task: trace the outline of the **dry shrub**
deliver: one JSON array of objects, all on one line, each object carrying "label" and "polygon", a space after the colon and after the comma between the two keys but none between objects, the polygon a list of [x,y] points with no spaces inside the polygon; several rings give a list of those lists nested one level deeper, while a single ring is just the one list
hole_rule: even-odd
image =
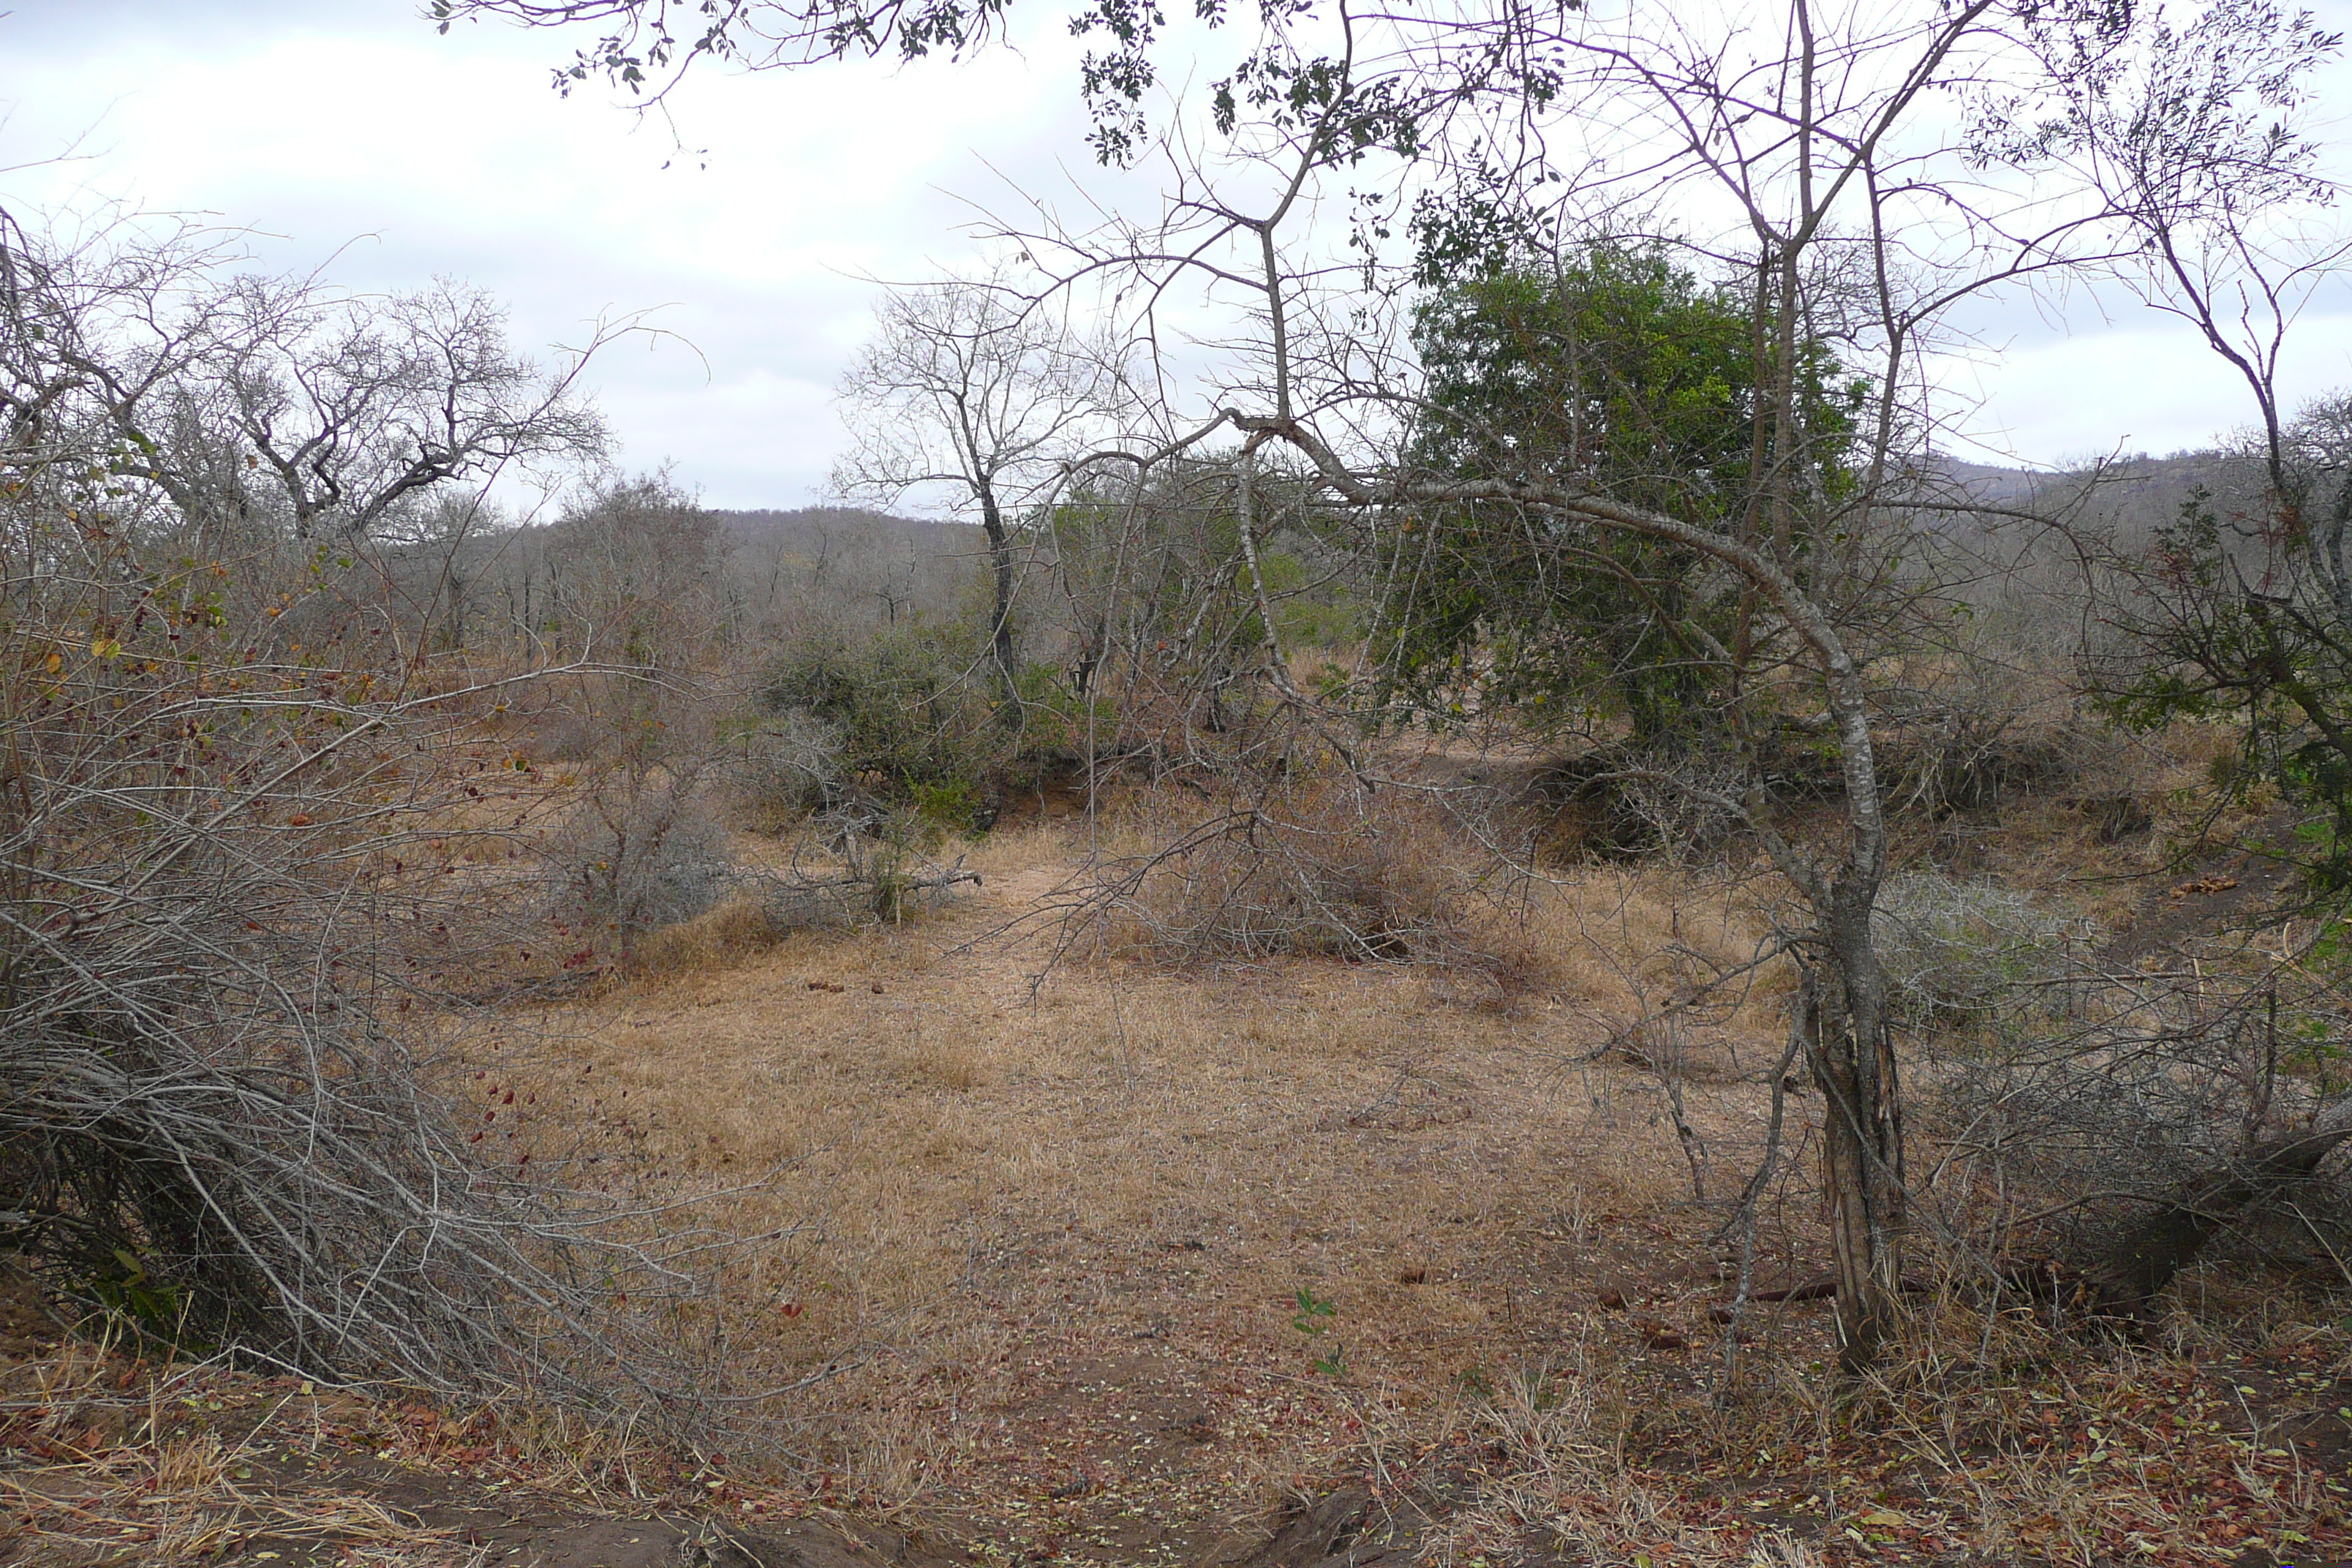
[{"label": "dry shrub", "polygon": [[[176,654],[136,662],[92,654],[44,684],[0,678],[0,740],[46,765],[18,777],[0,812],[0,1244],[26,1254],[57,1292],[142,1342],[212,1347],[308,1373],[386,1377],[448,1394],[520,1389],[583,1407],[652,1406],[685,1416],[709,1365],[681,1351],[662,1315],[703,1291],[717,1240],[568,1185],[560,1149],[514,1141],[473,1102],[466,1027],[477,1015],[466,988],[497,981],[536,934],[518,914],[507,832],[460,826],[501,791],[466,724],[395,693],[335,709],[280,698],[277,684],[221,678],[236,627],[221,627]],[[216,726],[204,765],[174,764],[170,746]]]},{"label": "dry shrub", "polygon": [[692,919],[649,932],[636,946],[632,959],[643,971],[664,973],[686,973],[728,967],[775,947],[791,934],[792,927],[782,918],[774,901],[749,893],[737,891]]},{"label": "dry shrub", "polygon": [[[1915,1126],[1941,1147],[1938,1181],[1923,1192],[1947,1233],[1993,1249],[2009,1260],[2054,1258],[2084,1272],[2119,1308],[2144,1313],[2173,1276],[2197,1260],[2245,1272],[2266,1261],[2303,1267],[2333,1289],[2352,1236],[2352,1214],[2326,1130],[2342,1125],[2347,1091],[2336,1053],[2352,1003],[2339,987],[2292,968],[2251,981],[2200,975],[2116,977],[2097,987],[2069,1017],[2018,1005],[2011,1016],[1925,1063],[1915,1078]],[[2315,1173],[2277,1163],[2281,1152],[2314,1136]]]},{"label": "dry shrub", "polygon": [[1166,828],[1163,799],[1144,789],[1124,784],[1102,789],[1095,814],[1002,823],[982,836],[945,835],[933,855],[938,860],[957,862],[994,879],[1038,872],[1055,873],[1087,855],[1119,860],[1141,860],[1161,842],[1155,835]]},{"label": "dry shrub", "polygon": [[896,922],[938,907],[959,887],[978,879],[960,865],[940,866],[923,854],[901,817],[829,813],[805,823],[782,866],[749,864],[738,858],[723,826],[704,803],[692,771],[667,771],[642,777],[619,774],[588,796],[545,852],[551,920],[567,932],[610,943],[635,970],[686,971],[721,966],[768,949],[795,931]]},{"label": "dry shrub", "polygon": [[[399,629],[415,611],[353,514],[322,513],[315,537],[279,527],[292,517],[214,488],[215,457],[173,477],[168,466],[218,447],[258,349],[217,333],[233,318],[295,323],[320,296],[221,275],[214,253],[121,237],[61,255],[0,224],[0,401],[44,414],[13,429],[0,522],[16,563],[5,586],[11,656],[0,663],[0,749],[10,760],[0,830],[0,1238],[91,1327],[154,1352],[218,1353],[326,1379],[381,1378],[451,1397],[523,1394],[674,1431],[705,1421],[718,1360],[676,1332],[681,1314],[706,1307],[728,1244],[674,1203],[656,1215],[613,1199],[560,1142],[527,1140],[519,1111],[482,1104],[475,1026],[510,1041],[525,1026],[483,1007],[548,952],[516,855],[542,797],[529,762],[478,723],[562,676],[486,668],[467,652],[426,658]],[[302,384],[356,419],[331,464],[403,449],[405,409],[433,394],[396,363],[316,316],[271,348],[272,386]],[[172,416],[179,453],[145,441],[138,476],[115,460],[147,414],[97,389],[127,375]],[[494,446],[527,450],[534,416],[499,414]],[[478,389],[486,419],[520,384],[494,366]],[[384,395],[319,391],[363,363]],[[540,433],[568,442],[584,428],[568,416]],[[122,330],[139,321],[163,337],[135,343]]]},{"label": "dry shrub", "polygon": [[[1955,1258],[1942,1290],[1914,1299],[1906,1331],[1867,1381],[1840,1382],[1786,1355],[1743,1352],[1738,1373],[1708,1390],[1637,1362],[1590,1335],[1552,1363],[1517,1371],[1455,1412],[1462,1436],[1478,1442],[1486,1474],[1475,1493],[1428,1539],[1432,1560],[1462,1563],[1540,1542],[1568,1562],[1636,1562],[1640,1553],[1675,1562],[1770,1568],[1815,1563],[1876,1531],[1873,1516],[1890,1509],[1916,1537],[1913,1550],[1939,1561],[2171,1562],[2225,1557],[2252,1534],[2245,1504],[2259,1499],[2269,1539],[2307,1540],[2336,1560],[2340,1503],[2327,1495],[2326,1473],[2264,1436],[2249,1409],[2192,1358],[2107,1338],[2084,1341],[2010,1301],[1984,1304],[1980,1272]],[[1778,1492],[1827,1503],[1818,1521],[1756,1528],[1723,1506],[1727,1495],[1758,1506]],[[2344,1331],[2335,1326],[2292,1331],[2294,1338],[2340,1348]]]},{"label": "dry shrub", "polygon": [[[2263,1441],[2262,1420],[2229,1384],[2212,1382],[2200,1363],[2247,1352],[2250,1342],[2197,1344],[2197,1329],[2143,1343],[2110,1334],[2085,1335],[2063,1312],[2026,1310],[2012,1294],[1987,1295],[1981,1266],[1963,1254],[1945,1254],[1937,1289],[1916,1301],[1895,1353],[1862,1385],[1832,1393],[1784,1379],[1781,1401],[1829,1446],[1910,1455],[1941,1519],[1939,1533],[1990,1561],[2105,1562],[2221,1557],[2250,1533],[2231,1490],[2260,1499],[2273,1529],[2318,1536],[2340,1525],[2339,1504],[2326,1495],[2322,1475],[2283,1448]],[[2262,1329],[2268,1339],[2298,1338],[2342,1345],[2340,1326],[2282,1331],[2275,1302]]]},{"label": "dry shrub", "polygon": [[[1646,1558],[1730,1568],[1735,1564],[1809,1564],[1821,1561],[1783,1531],[1754,1533],[1727,1522],[1689,1482],[1686,1466],[1728,1470],[1722,1411],[1685,1388],[1669,1385],[1590,1331],[1553,1360],[1515,1370],[1460,1413],[1466,1436],[1479,1445],[1487,1474],[1474,1498],[1431,1535],[1431,1560],[1456,1563],[1493,1560],[1538,1543],[1560,1562],[1635,1563]],[[1742,1412],[1784,1426],[1796,1412],[1781,1408]]]},{"label": "dry shrub", "polygon": [[1913,1025],[1948,1024],[1983,1018],[2022,999],[2047,1006],[2063,1003],[2062,984],[2096,945],[2100,934],[2089,922],[2042,907],[2027,894],[1986,882],[1964,881],[1933,872],[1890,876],[1883,886],[1874,913],[1874,933],[1897,1013]]},{"label": "dry shrub", "polygon": [[1563,878],[1549,892],[1531,900],[1527,936],[1553,957],[1561,1001],[1603,1026],[1621,1058],[1655,1072],[1730,1080],[1772,1061],[1786,1040],[1786,1001],[1796,981],[1793,964],[1774,955],[1777,945],[1769,919],[1753,908],[1752,893],[1737,879],[1699,875],[1672,867],[1592,865]]},{"label": "dry shrub", "polygon": [[547,865],[555,915],[569,925],[609,933],[625,946],[644,931],[696,919],[723,898],[736,876],[723,828],[694,794],[691,780],[667,772],[655,776],[620,777],[589,795],[548,850]]},{"label": "dry shrub", "polygon": [[[1744,794],[1745,773],[1728,755],[1699,750],[1679,754],[1648,752],[1610,743],[1561,757],[1541,766],[1520,786],[1514,805],[1537,852],[1550,864],[1566,866],[1587,861],[1693,863],[1717,859],[1742,836],[1738,817],[1726,803]],[[1775,758],[1769,771],[1776,792],[1793,799],[1822,795],[1832,785],[1818,758]]]},{"label": "dry shrub", "polygon": [[753,831],[777,833],[814,814],[835,809],[856,798],[859,793],[842,758],[843,742],[838,726],[794,710],[768,719],[737,738],[726,763],[726,794],[738,817]]},{"label": "dry shrub", "polygon": [[547,681],[518,697],[503,719],[502,730],[537,756],[550,761],[593,764],[612,751],[614,727],[604,710],[610,704],[604,691],[610,678],[583,672]]},{"label": "dry shrub", "polygon": [[1885,766],[1894,809],[1934,815],[1988,810],[2019,795],[2061,790],[2080,778],[2109,771],[2119,742],[2113,734],[2065,712],[2021,706],[2014,695],[1995,689],[1946,706],[1933,704],[1891,727]]},{"label": "dry shrub", "polygon": [[1287,956],[1412,963],[1447,973],[1484,998],[1512,999],[1548,984],[1549,972],[1514,916],[1517,884],[1507,866],[1454,829],[1437,796],[1398,789],[1371,793],[1336,784],[1310,781],[1269,800],[1183,825],[1155,852],[1111,868],[1111,946],[1175,963],[1255,962]]}]

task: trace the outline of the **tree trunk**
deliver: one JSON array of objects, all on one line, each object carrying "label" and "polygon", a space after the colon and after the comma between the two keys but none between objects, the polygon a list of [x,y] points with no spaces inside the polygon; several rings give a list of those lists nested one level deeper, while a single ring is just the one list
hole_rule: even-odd
[{"label": "tree trunk", "polygon": [[2105,1257],[2088,1271],[2103,1310],[2133,1318],[2147,1317],[2155,1300],[2224,1226],[2252,1205],[2312,1175],[2327,1154],[2352,1134],[2352,1127],[2291,1134],[2250,1146],[2234,1163],[2184,1184],[2165,1202],[2118,1237]]},{"label": "tree trunk", "polygon": [[1870,918],[1877,880],[1850,868],[1835,883],[1821,927],[1828,962],[1806,979],[1801,998],[1809,1023],[1805,1034],[1812,1074],[1825,1099],[1824,1187],[1832,1226],[1841,1369],[1851,1376],[1867,1369],[1895,1328],[1906,1215],[1899,1089],[1883,975],[1872,940]]},{"label": "tree trunk", "polygon": [[1018,728],[1022,715],[1017,664],[1012,626],[1016,566],[1012,542],[991,482],[984,479],[976,485],[989,553],[993,592],[991,639],[992,654],[1003,692],[999,719],[1008,728]]}]

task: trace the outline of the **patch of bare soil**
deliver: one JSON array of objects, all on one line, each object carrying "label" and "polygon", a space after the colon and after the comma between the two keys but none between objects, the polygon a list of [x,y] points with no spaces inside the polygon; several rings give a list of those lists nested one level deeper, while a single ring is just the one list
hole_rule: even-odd
[{"label": "patch of bare soil", "polygon": [[[2295,901],[2297,875],[2286,853],[2293,828],[2293,814],[2278,811],[2242,837],[2240,843],[2216,845],[2150,879],[2127,930],[2106,950],[2105,961],[2126,967],[2169,960],[2183,962],[2207,955],[2215,942],[2233,934],[2243,941],[2257,924],[2275,925],[2274,910]],[[2284,949],[2288,940],[2283,933],[2273,938]]]}]

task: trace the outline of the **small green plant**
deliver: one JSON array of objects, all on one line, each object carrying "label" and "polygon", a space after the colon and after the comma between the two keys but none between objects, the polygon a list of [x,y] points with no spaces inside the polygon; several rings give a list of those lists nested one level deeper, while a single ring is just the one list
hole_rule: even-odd
[{"label": "small green plant", "polygon": [[980,790],[974,780],[961,777],[931,782],[911,780],[906,789],[913,815],[931,828],[959,831],[971,829],[976,821],[980,801]]},{"label": "small green plant", "polygon": [[97,1306],[108,1319],[127,1327],[142,1339],[180,1345],[192,1350],[210,1350],[184,1341],[187,1304],[180,1289],[151,1278],[144,1261],[127,1248],[115,1247],[110,1254],[114,1268],[97,1272],[74,1282],[69,1292]]},{"label": "small green plant", "polygon": [[[1296,1331],[1312,1339],[1327,1332],[1336,1316],[1336,1306],[1332,1301],[1317,1297],[1310,1287],[1300,1287],[1296,1293],[1297,1311],[1291,1324]],[[1313,1358],[1312,1364],[1317,1371],[1335,1380],[1344,1380],[1349,1373],[1344,1347],[1335,1343],[1327,1354]]]}]

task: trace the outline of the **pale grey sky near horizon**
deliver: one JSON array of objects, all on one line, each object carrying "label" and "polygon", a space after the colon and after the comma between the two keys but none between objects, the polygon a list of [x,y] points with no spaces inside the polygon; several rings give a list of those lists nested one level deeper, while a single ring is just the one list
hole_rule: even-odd
[{"label": "pale grey sky near horizon", "polygon": [[[22,207],[118,205],[152,213],[202,214],[250,231],[256,258],[269,268],[310,268],[332,256],[335,279],[371,290],[453,275],[509,302],[520,342],[576,342],[595,316],[639,310],[682,340],[621,344],[590,375],[633,469],[667,462],[714,505],[790,507],[817,500],[844,437],[831,389],[870,327],[876,278],[912,279],[971,260],[970,202],[1006,195],[996,170],[1034,184],[1086,162],[1070,42],[1035,27],[1026,50],[967,63],[870,64],[789,75],[698,74],[674,101],[675,125],[639,119],[597,89],[560,100],[547,77],[570,47],[561,37],[474,25],[437,37],[412,0],[17,0],[0,16],[0,199]],[[1973,458],[2053,463],[2115,449],[2161,451],[2202,444],[2248,416],[2245,393],[2185,328],[2133,310],[2057,321],[2027,308],[1986,333]],[[2315,300],[2291,356],[2289,384],[2297,395],[2352,383],[2352,290]],[[2352,18],[2352,0],[2329,0],[2322,14]]]}]

